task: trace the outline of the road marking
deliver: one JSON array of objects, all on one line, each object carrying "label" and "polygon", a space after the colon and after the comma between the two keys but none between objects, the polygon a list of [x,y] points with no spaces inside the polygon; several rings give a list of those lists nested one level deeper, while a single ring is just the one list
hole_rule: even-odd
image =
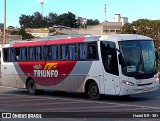
[{"label": "road marking", "polygon": [[[9,106],[16,106],[17,107],[24,106],[22,107],[27,106],[38,106],[41,105],[39,106],[44,105],[53,105],[51,104],[55,105],[59,105],[66,104],[66,105],[69,104],[77,104],[82,102],[66,102],[56,103],[52,102],[54,103],[49,103],[45,102],[47,103],[38,103],[26,104],[27,103],[23,104],[15,104],[17,105],[13,104],[6,104]],[[5,104],[0,104],[1,105],[7,105]]]},{"label": "road marking", "polygon": [[[65,97],[66,98],[61,97],[63,98],[57,98],[57,97],[54,99],[70,100],[77,101],[81,101],[85,103],[86,102],[95,103],[108,104],[113,104],[114,105],[115,104],[123,106],[134,106],[144,108],[155,109],[159,109],[160,111],[160,107],[157,107],[145,106],[136,105],[128,104],[115,103],[107,102],[101,102],[90,100],[74,99],[69,99]],[[45,98],[49,99],[53,99],[55,98],[50,97],[46,97]],[[37,96],[35,97],[43,98],[45,97]]]},{"label": "road marking", "polygon": [[14,96],[21,97],[25,97],[25,96],[29,97],[33,97],[33,99],[36,98],[37,99],[38,98],[49,99],[53,100],[58,99],[68,101],[79,101],[85,103],[89,102],[90,103],[106,104],[110,104],[115,105],[115,104],[119,106],[132,106],[142,108],[155,109],[160,110],[160,107],[156,107],[146,106],[135,105],[129,104],[113,103],[109,102],[102,102],[98,101],[100,102],[91,100],[76,99],[72,99],[64,97],[65,98],[61,97],[55,97],[57,98],[53,97],[49,97],[43,96],[44,97],[40,96],[33,96],[25,95],[11,94]]},{"label": "road marking", "polygon": [[[105,106],[97,106],[85,107],[87,106],[83,107],[76,107],[70,108],[72,107],[66,108],[57,108],[56,109],[54,108],[55,109],[51,108],[43,109],[45,108],[39,109],[33,109],[33,110],[48,111],[62,111],[77,110],[92,109],[92,112],[94,108],[95,110],[100,112],[103,110],[97,110],[100,109],[106,109],[105,112],[109,112],[113,111],[116,112],[116,111],[119,112],[124,111],[124,109],[124,108],[120,106],[121,107],[117,107],[117,105],[113,106],[107,106],[109,105]],[[137,113],[137,110],[143,111],[144,109],[144,111],[148,109],[149,108],[142,108],[136,107],[132,108],[129,107],[125,108],[125,110],[132,112],[132,111],[136,111]],[[112,107],[112,110],[111,109]]]},{"label": "road marking", "polygon": [[2,100],[4,101],[0,100],[0,106],[1,104],[1,103],[10,102],[16,101],[17,102],[28,102],[33,101],[46,100],[44,99],[40,99],[28,100],[30,99],[25,100],[21,99],[23,100]]}]

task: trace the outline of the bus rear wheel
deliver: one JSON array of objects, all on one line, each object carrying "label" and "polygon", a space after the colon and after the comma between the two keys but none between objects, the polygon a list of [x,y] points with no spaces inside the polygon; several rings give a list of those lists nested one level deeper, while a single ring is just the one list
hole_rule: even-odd
[{"label": "bus rear wheel", "polygon": [[99,93],[99,89],[97,83],[96,82],[92,82],[89,84],[88,93],[90,98],[94,100],[96,100],[100,99],[101,94]]},{"label": "bus rear wheel", "polygon": [[27,84],[27,89],[29,94],[31,95],[35,95],[37,93],[36,84],[35,86],[35,81],[32,79],[30,79]]}]

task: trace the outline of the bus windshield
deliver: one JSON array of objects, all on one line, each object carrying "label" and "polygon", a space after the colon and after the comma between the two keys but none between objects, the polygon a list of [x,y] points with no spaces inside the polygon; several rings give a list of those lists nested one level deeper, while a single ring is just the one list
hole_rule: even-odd
[{"label": "bus windshield", "polygon": [[137,76],[139,77],[143,75],[148,75],[153,76],[153,75],[156,71],[157,64],[156,60],[154,44],[153,41],[145,40],[136,41],[132,40],[134,41],[127,41],[119,42],[120,51],[122,55],[123,59],[122,69],[122,73],[127,76],[135,77]]}]

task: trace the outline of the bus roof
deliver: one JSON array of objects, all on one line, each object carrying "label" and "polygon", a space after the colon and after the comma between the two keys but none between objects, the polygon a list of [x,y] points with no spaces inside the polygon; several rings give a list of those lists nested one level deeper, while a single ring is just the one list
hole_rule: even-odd
[{"label": "bus roof", "polygon": [[83,42],[98,41],[98,40],[103,41],[111,41],[115,42],[127,40],[152,40],[151,38],[146,36],[135,34],[122,34],[106,35],[101,35],[103,36],[97,35],[92,35],[81,34],[77,35],[63,35],[51,36],[39,38],[37,40],[33,41],[19,41],[13,42],[9,44],[5,45],[5,47],[12,47],[12,46],[16,47],[29,46],[34,46],[52,44],[61,44],[74,43]]},{"label": "bus roof", "polygon": [[101,40],[103,41],[107,40],[115,42],[127,40],[152,40],[152,38],[146,36],[135,34],[115,34],[113,35],[105,35],[101,36],[99,40]]},{"label": "bus roof", "polygon": [[22,42],[24,41],[18,42],[16,42],[9,46],[19,47],[28,46],[38,46],[50,44],[63,44],[74,43],[83,42],[98,41],[100,37],[99,35],[60,35],[56,36],[51,36],[39,38],[37,40],[33,41],[28,41]]}]

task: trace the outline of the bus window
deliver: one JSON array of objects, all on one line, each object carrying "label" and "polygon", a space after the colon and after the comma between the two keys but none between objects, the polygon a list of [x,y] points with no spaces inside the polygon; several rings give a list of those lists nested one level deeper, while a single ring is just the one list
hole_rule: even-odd
[{"label": "bus window", "polygon": [[6,48],[8,49],[3,49],[4,56],[4,60],[5,62],[9,61],[13,61],[14,59],[13,48]]},{"label": "bus window", "polygon": [[69,52],[68,45],[61,45],[61,60],[68,60],[69,58]]},{"label": "bus window", "polygon": [[26,61],[27,59],[27,48],[21,48],[21,54],[20,52],[21,56],[21,61]]},{"label": "bus window", "polygon": [[71,60],[75,60],[77,58],[76,45],[69,45],[69,59]]},{"label": "bus window", "polygon": [[47,60],[51,60],[51,46],[45,46],[44,49],[44,59]]},{"label": "bus window", "polygon": [[116,46],[114,42],[110,42],[104,41],[106,42],[101,42],[101,54],[104,67],[104,68],[107,73],[110,73],[116,75],[120,74],[118,72],[118,66],[117,55]]},{"label": "bus window", "polygon": [[21,51],[20,53],[20,48],[15,48],[15,59],[16,61],[20,61],[21,59],[21,54],[20,56]]},{"label": "bus window", "polygon": [[87,59],[87,52],[88,46],[87,48],[87,43],[81,43],[79,46],[79,54],[80,52],[79,57],[80,55],[79,59],[81,60],[83,60]]},{"label": "bus window", "polygon": [[51,60],[58,60],[58,46],[54,45],[52,46],[51,47]]},{"label": "bus window", "polygon": [[79,46],[79,59],[82,60],[91,60],[98,59],[97,44],[94,42],[90,42],[92,43],[81,43]]},{"label": "bus window", "polygon": [[97,51],[97,44],[95,43],[88,43],[88,59],[92,59],[90,60],[95,59],[97,59],[98,58],[97,54],[98,56]]},{"label": "bus window", "polygon": [[31,61],[35,61],[35,48],[33,47],[29,47],[29,60]]},{"label": "bus window", "polygon": [[35,47],[35,60],[38,60],[36,61],[41,60],[42,60],[42,54],[41,47]]}]

